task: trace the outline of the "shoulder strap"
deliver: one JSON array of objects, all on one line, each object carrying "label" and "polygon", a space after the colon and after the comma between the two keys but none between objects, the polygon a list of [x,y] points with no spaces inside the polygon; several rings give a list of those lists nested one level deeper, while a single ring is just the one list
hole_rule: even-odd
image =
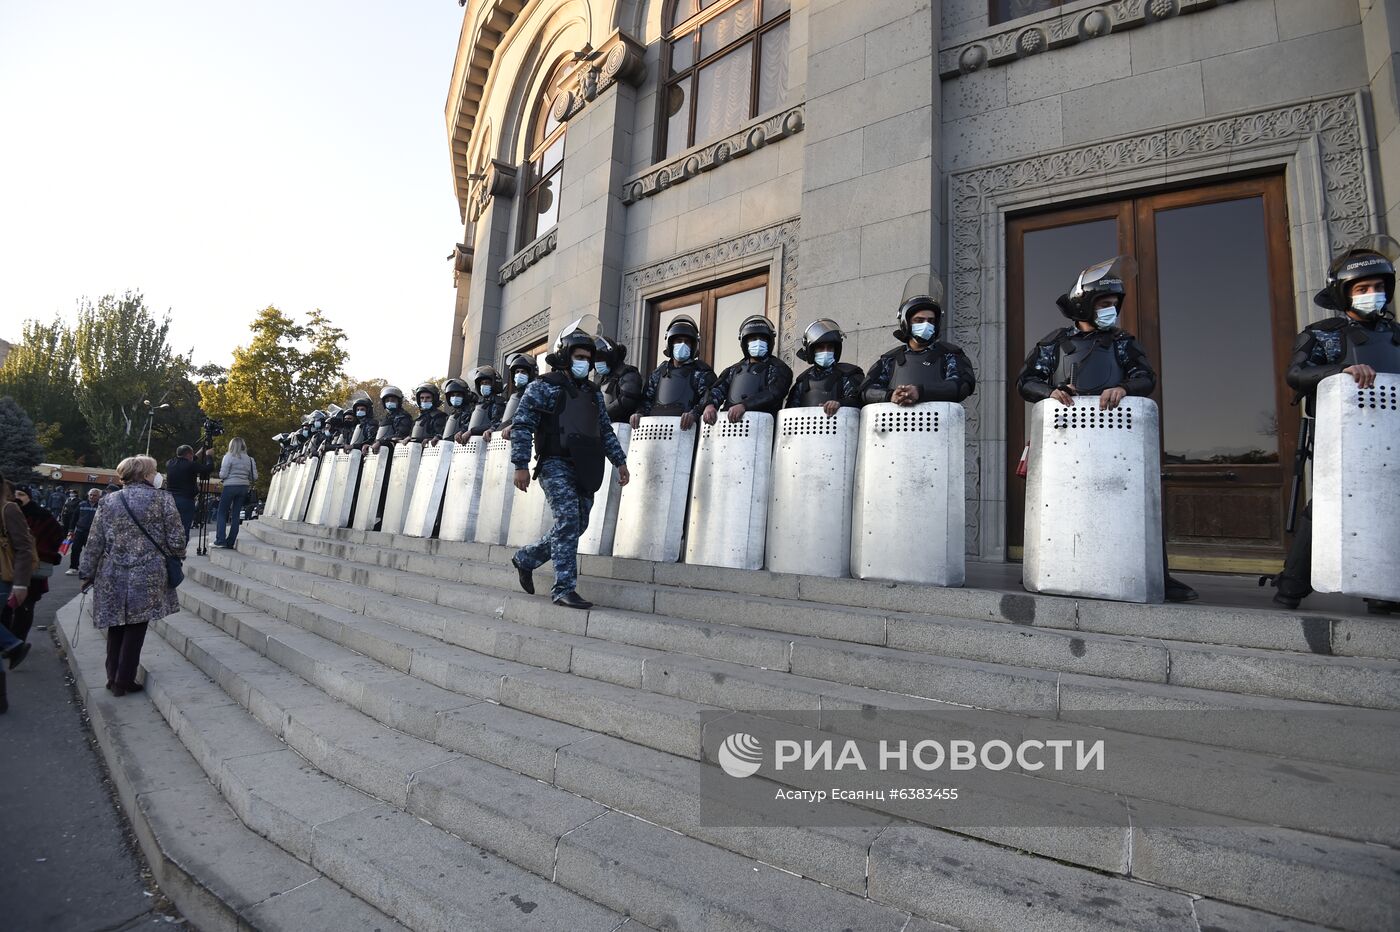
[{"label": "shoulder strap", "polygon": [[123,505],[133,522],[146,538],[153,544],[163,557],[169,559],[169,555],[165,550],[150,534],[145,528],[136,516],[125,495],[123,494],[119,496]]}]

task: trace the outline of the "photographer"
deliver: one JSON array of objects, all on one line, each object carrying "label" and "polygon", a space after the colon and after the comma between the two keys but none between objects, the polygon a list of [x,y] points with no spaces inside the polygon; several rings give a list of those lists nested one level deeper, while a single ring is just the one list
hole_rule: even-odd
[{"label": "photographer", "polygon": [[174,498],[187,537],[196,512],[199,483],[208,480],[212,474],[213,464],[206,442],[201,439],[201,446],[196,450],[185,444],[178,447],[173,458],[167,461],[165,487]]}]

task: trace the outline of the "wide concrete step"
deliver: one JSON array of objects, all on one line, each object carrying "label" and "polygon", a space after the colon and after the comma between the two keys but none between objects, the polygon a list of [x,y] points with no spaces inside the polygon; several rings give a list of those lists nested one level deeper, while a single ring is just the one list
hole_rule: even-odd
[{"label": "wide concrete step", "polygon": [[[846,642],[953,659],[1027,667],[1046,673],[1068,673],[1184,686],[1226,692],[1390,710],[1400,708],[1400,661],[1342,656],[1127,636],[1075,633],[1004,623],[867,609],[838,608],[799,599],[706,590],[703,595],[677,586],[613,578],[587,580],[587,595],[597,605],[698,622]],[[431,602],[432,581],[473,584],[506,591],[517,588],[515,569],[503,563],[398,552],[383,546],[344,544],[328,547],[338,553],[321,555],[305,549],[324,540],[261,528],[243,550],[248,557],[390,592],[389,586],[409,587]],[[898,691],[921,696],[918,675]],[[889,684],[851,681],[856,684],[890,689]],[[968,704],[978,705],[975,691]]]},{"label": "wide concrete step", "polygon": [[[377,718],[450,749],[479,757],[684,833],[857,893],[865,889],[868,839],[849,830],[783,829],[775,833],[706,828],[698,820],[701,764],[657,752],[671,748],[666,722],[654,722],[630,737],[647,748],[602,735],[617,735],[617,708],[595,708],[579,678],[551,672],[546,690],[510,691],[511,674],[505,674],[497,698],[514,709],[483,703],[458,710],[449,695],[422,695],[423,685],[402,674],[395,676],[336,643],[316,643],[317,635],[257,612],[240,612],[241,605],[192,585],[185,590],[186,605],[211,619],[226,632]],[[1316,915],[1315,883],[1321,878],[1336,888],[1355,890],[1369,900],[1385,893],[1394,861],[1393,851],[1303,832],[1260,828],[1187,832],[1133,828],[1124,817],[1123,825],[1036,829],[982,828],[964,832],[1056,858],[1275,909],[1283,902],[1296,915]],[[212,646],[195,633],[208,631],[207,624],[177,619],[169,623],[171,642],[181,643],[211,676],[226,681],[225,666],[208,657]],[[1340,775],[1307,773],[1297,783],[1303,793],[1315,788],[1318,779],[1342,781]],[[531,724],[521,711],[574,723],[578,728]],[[1027,805],[1037,794],[1024,789],[1008,794],[1008,804]],[[1210,786],[1208,761],[1196,761],[1205,774],[1196,793]],[[1315,800],[1287,808],[1314,810],[1322,803]],[[354,626],[355,616],[346,614],[339,624]],[[1135,848],[1147,867],[1134,864]],[[1275,799],[1258,811],[1274,812]],[[767,838],[755,851],[755,834]],[[897,821],[893,808],[881,815]],[[242,686],[225,682],[236,693]],[[329,627],[325,637],[337,640]]]},{"label": "wide concrete step", "polygon": [[[248,553],[215,552],[215,574],[221,566],[281,590],[281,594],[258,591],[230,594],[286,618],[289,608],[271,603],[298,598],[331,604],[457,643],[483,653],[561,670],[571,670],[623,685],[642,685],[670,695],[687,688],[689,699],[732,708],[818,709],[953,704],[1080,721],[1111,719],[1115,727],[1273,753],[1384,770],[1400,770],[1400,739],[1400,721],[1387,711],[1363,712],[1303,701],[1181,686],[1077,675],[827,639],[756,631],[732,624],[679,621],[652,613],[597,608],[585,613],[556,608],[540,598],[479,585],[441,581],[411,573],[313,557],[285,548],[254,545]],[[1260,729],[1246,715],[1218,716],[1205,728],[1198,712],[1209,709],[1233,712],[1299,713],[1288,730]],[[664,648],[665,654],[635,646],[638,641]],[[746,656],[736,648],[745,640],[753,645]],[[1123,710],[1152,711],[1151,715],[1124,715]],[[239,587],[237,580],[221,580],[220,585]],[[649,659],[654,675],[642,676]]]},{"label": "wide concrete step", "polygon": [[[1198,605],[1144,605],[1044,595],[994,588],[947,588],[854,579],[771,573],[580,555],[580,567],[591,598],[596,580],[628,580],[711,592],[793,599],[824,606],[844,606],[875,611],[1005,622],[1020,627],[1098,633],[1330,655],[1400,659],[1400,626],[1388,618],[1311,611],[1303,613],[1273,609],[1262,595],[1258,609]],[[346,543],[384,549],[380,565],[429,573],[424,557],[507,566],[516,548],[311,526],[274,519],[250,523],[251,532],[267,542],[283,542],[323,554],[344,556]]]},{"label": "wide concrete step", "polygon": [[[118,797],[159,886],[195,929],[251,929],[257,932],[304,932],[313,920],[319,928],[363,932],[405,932],[404,927],[309,864],[255,833],[239,818],[146,694],[115,698],[105,691],[105,639],[92,628],[86,611],[80,620],[78,599],[59,610],[57,626],[77,688]],[[152,657],[162,654],[158,642],[151,650]]]}]

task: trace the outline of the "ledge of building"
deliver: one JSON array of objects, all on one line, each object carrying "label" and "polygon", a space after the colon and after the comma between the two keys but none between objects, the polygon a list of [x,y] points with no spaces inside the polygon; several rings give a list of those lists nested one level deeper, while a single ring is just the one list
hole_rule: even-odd
[{"label": "ledge of building", "polygon": [[557,225],[556,225],[524,247],[502,265],[498,273],[498,284],[503,285],[517,277],[556,249],[558,240]]}]

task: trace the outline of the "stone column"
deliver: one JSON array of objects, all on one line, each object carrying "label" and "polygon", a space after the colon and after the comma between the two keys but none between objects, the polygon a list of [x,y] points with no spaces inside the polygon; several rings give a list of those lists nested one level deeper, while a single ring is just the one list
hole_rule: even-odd
[{"label": "stone column", "polygon": [[497,270],[511,256],[509,235],[516,175],[515,167],[493,159],[491,167],[473,195],[470,213],[477,224],[472,265],[476,271],[467,278],[468,298],[462,326],[462,366],[467,369],[494,361],[502,307],[502,290],[497,280]]},{"label": "stone column", "polygon": [[1366,68],[1370,81],[1370,91],[1374,123],[1375,164],[1379,173],[1378,183],[1381,199],[1378,209],[1381,216],[1380,230],[1400,238],[1400,89],[1400,6],[1392,0],[1359,0],[1366,53]]}]

